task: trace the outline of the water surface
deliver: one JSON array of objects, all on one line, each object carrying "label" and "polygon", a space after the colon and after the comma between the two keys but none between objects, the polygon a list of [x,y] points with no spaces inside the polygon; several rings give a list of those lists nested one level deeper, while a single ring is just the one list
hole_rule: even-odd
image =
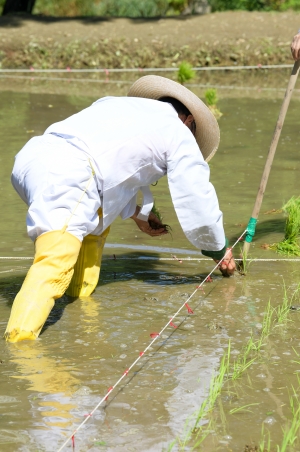
[{"label": "water surface", "polygon": [[[197,251],[186,239],[178,223],[171,201],[166,180],[162,179],[152,190],[158,206],[166,222],[172,226],[172,235],[154,240],[133,227],[131,220],[114,222],[109,236],[102,267],[101,278],[94,294],[87,299],[72,300],[64,297],[57,302],[38,341],[13,344],[0,343],[0,451],[55,451],[90,412],[151,340],[150,334],[162,328],[212,268],[211,261],[185,260],[181,263],[173,258],[200,257]],[[190,302],[195,314],[186,318],[187,311],[182,312],[176,321],[177,329],[168,328],[147,356],[143,358],[104,405],[75,437],[75,450],[140,451],[160,451],[183,431],[185,421],[200,405],[206,396],[210,380],[231,337],[235,353],[239,352],[252,331],[257,331],[269,298],[275,306],[283,300],[282,284],[297,287],[299,262],[252,262],[248,275],[224,279],[216,271],[211,284],[205,284],[205,295],[198,291]],[[26,207],[14,192],[9,180],[15,154],[32,136],[43,133],[49,124],[62,119],[91,104],[97,97],[2,91],[0,108],[1,122],[0,177],[1,191],[0,256],[12,258],[8,260],[0,259],[0,330],[4,332],[12,302],[23,280],[31,261],[16,258],[33,257],[33,246],[26,233],[25,223]],[[232,243],[245,228],[251,213],[281,102],[276,98],[222,97],[218,106],[224,115],[220,119],[221,145],[211,164],[211,179],[216,188],[224,218],[226,234]],[[262,426],[271,411],[274,422],[268,424],[275,445],[281,441],[281,431],[278,427],[288,419],[288,388],[296,384],[297,356],[300,344],[297,330],[298,316],[295,312],[284,336],[275,335],[268,350],[269,358],[255,367],[250,382],[243,379],[234,400],[222,397],[223,410],[255,401],[259,404],[249,413],[236,417],[228,415],[225,423],[217,415],[215,429],[202,450],[228,450],[241,451],[251,441],[259,442]],[[295,99],[290,106],[276,155],[263,203],[255,240],[251,248],[251,257],[278,258],[276,254],[260,246],[283,238],[284,220],[282,214],[266,213],[278,209],[293,195],[299,195],[299,102]]]}]

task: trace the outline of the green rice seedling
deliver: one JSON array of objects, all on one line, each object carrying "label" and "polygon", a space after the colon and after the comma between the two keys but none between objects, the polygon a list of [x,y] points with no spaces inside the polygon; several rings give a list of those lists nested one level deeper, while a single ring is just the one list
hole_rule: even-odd
[{"label": "green rice seedling", "polygon": [[205,100],[208,107],[211,111],[217,120],[218,119],[222,116],[222,115],[221,111],[217,108],[218,97],[217,94],[217,90],[213,88],[212,88],[205,90]]},{"label": "green rice seedling", "polygon": [[242,349],[241,353],[239,354],[237,358],[233,363],[233,370],[231,374],[231,378],[233,381],[239,378],[245,371],[255,360],[256,358],[249,359],[249,356],[252,351],[257,349],[256,344],[253,340],[253,336],[251,335],[250,339],[248,341]]},{"label": "green rice seedling", "polygon": [[298,286],[297,288],[293,293],[290,298],[289,298],[287,290],[285,283],[283,283],[283,289],[284,293],[283,297],[283,301],[280,305],[275,308],[276,321],[277,325],[284,325],[289,321],[288,317],[292,303],[299,290]]},{"label": "green rice seedling", "polygon": [[284,452],[286,451],[288,446],[293,446],[297,439],[299,430],[300,428],[300,408],[299,406],[295,413],[293,413],[293,417],[292,421],[289,426],[285,427],[283,430],[283,437],[282,441],[281,446],[277,446],[277,451],[280,452]]},{"label": "green rice seedling", "polygon": [[[167,232],[171,234],[172,228],[167,224],[163,224],[163,218],[159,210],[154,202],[151,212],[155,215],[162,224],[162,226]],[[148,221],[152,229],[157,229],[161,227],[156,222],[149,220]]]},{"label": "green rice seedling", "polygon": [[300,197],[295,197],[293,196],[282,208],[286,215],[285,232],[284,240],[278,243],[271,245],[270,249],[275,249],[278,253],[288,255],[300,256],[299,235],[300,237]]},{"label": "green rice seedling", "polygon": [[262,430],[261,434],[262,438],[259,444],[259,448],[258,451],[261,452],[270,452],[271,447],[271,443],[270,432],[268,431],[267,435],[267,439],[266,441],[264,430],[264,423],[262,426]]},{"label": "green rice seedling", "polygon": [[211,381],[210,386],[208,401],[208,409],[211,410],[214,406],[217,398],[221,392],[225,380],[226,374],[228,377],[229,371],[230,349],[230,341],[229,341],[227,354],[224,354],[221,361],[218,373],[213,377]]},{"label": "green rice seedling", "polygon": [[204,429],[202,428],[198,430],[196,440],[192,448],[192,450],[199,450],[198,448],[201,444],[206,438],[209,434],[211,430],[210,428],[210,424]]},{"label": "green rice seedling", "polygon": [[293,197],[283,206],[283,210],[287,215],[286,223],[285,228],[285,239],[292,242],[296,242],[299,236],[300,232],[300,196],[298,197]]},{"label": "green rice seedling", "polygon": [[241,260],[237,265],[237,269],[240,274],[245,276],[247,274],[249,267],[253,261],[253,259],[251,260],[247,260],[247,252],[246,254],[241,246],[240,248],[240,252]]},{"label": "green rice seedling", "polygon": [[258,340],[259,346],[259,350],[263,344],[264,340],[269,336],[272,328],[272,324],[274,323],[274,309],[271,305],[270,299],[269,299],[265,314],[264,315],[262,323],[262,329],[260,339]]},{"label": "green rice seedling", "polygon": [[233,364],[233,371],[231,377],[231,378],[233,381],[241,377],[241,376],[247,369],[247,368],[251,366],[251,365],[255,360],[255,358],[250,359],[252,360],[247,361],[247,358],[244,356],[242,356],[240,360],[239,357]]},{"label": "green rice seedling", "polygon": [[274,310],[271,306],[270,300],[269,300],[263,320],[261,333],[259,339],[254,341],[252,334],[249,339],[242,349],[240,354],[233,364],[233,370],[231,376],[231,378],[233,381],[241,377],[241,376],[251,365],[256,359],[256,357],[249,359],[250,354],[254,352],[258,353],[261,349],[265,342],[266,338],[270,335],[272,326],[274,322]]},{"label": "green rice seedling", "polygon": [[[285,452],[289,446],[293,446],[296,441],[298,437],[300,426],[300,404],[298,396],[299,389],[296,391],[292,385],[292,390],[293,394],[289,397],[290,407],[292,415],[292,419],[290,423],[286,427],[282,429],[283,431],[283,437],[282,441],[281,446],[277,446],[277,452]],[[300,383],[300,378],[297,374],[298,386]]]},{"label": "green rice seedling", "polygon": [[214,375],[210,383],[209,393],[207,398],[203,402],[200,407],[200,408],[196,414],[196,418],[194,426],[192,431],[196,431],[201,420],[203,420],[209,411],[213,409],[215,402],[221,391],[225,380],[226,374],[228,377],[229,370],[230,348],[230,341],[229,341],[227,353],[223,355],[218,372]]},{"label": "green rice seedling", "polygon": [[207,106],[216,106],[218,100],[217,91],[216,89],[212,88],[205,90],[205,98]]},{"label": "green rice seedling", "polygon": [[235,414],[241,411],[242,411],[253,412],[247,408],[251,406],[256,406],[260,404],[258,403],[250,403],[252,404],[248,404],[241,407],[234,408],[229,411],[230,414]]},{"label": "green rice seedling", "polygon": [[184,83],[194,78],[195,76],[195,72],[193,69],[191,64],[185,61],[183,61],[180,65],[177,74],[177,78],[178,82],[184,85]]}]

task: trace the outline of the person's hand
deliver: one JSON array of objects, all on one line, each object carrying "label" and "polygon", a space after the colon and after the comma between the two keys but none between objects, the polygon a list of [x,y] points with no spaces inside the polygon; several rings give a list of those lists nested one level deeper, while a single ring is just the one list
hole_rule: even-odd
[{"label": "person's hand", "polygon": [[[222,261],[219,266],[219,268],[221,272],[224,277],[228,277],[234,274],[236,267],[235,260],[234,260],[232,252],[230,248],[227,248],[225,257]],[[217,263],[221,261],[215,260],[216,264]]]},{"label": "person's hand", "polygon": [[134,220],[140,230],[145,233],[153,237],[163,235],[169,233],[159,220],[156,215],[152,212],[151,211],[149,216],[148,221],[145,221],[137,218],[138,213],[139,215],[140,208],[141,207],[137,206],[135,213],[131,218]]},{"label": "person's hand", "polygon": [[299,59],[300,59],[300,32],[294,36],[291,46],[291,51],[293,58],[295,61]]}]

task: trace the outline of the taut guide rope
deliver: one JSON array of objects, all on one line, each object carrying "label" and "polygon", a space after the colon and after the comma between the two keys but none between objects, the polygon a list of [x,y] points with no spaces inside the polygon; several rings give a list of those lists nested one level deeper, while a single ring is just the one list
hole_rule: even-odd
[{"label": "taut guide rope", "polygon": [[[163,68],[159,67],[145,68],[121,68],[123,69],[113,68],[109,69],[107,68],[79,69],[73,68],[68,67],[64,69],[57,69],[53,68],[45,69],[40,69],[31,67],[28,69],[0,69],[0,73],[68,73],[72,72],[75,73],[105,73],[107,76],[110,73],[142,72],[173,72],[178,71],[178,67],[171,67]],[[292,68],[294,66],[290,64],[268,65],[256,64],[258,65],[238,66],[216,66],[208,67],[210,66],[200,67],[193,67],[193,71],[209,71],[232,70],[234,71],[239,70],[268,69]]]},{"label": "taut guide rope", "polygon": [[71,440],[74,448],[75,444],[75,435],[83,426],[90,418],[103,402],[108,400],[108,398],[111,393],[119,384],[135,365],[149,349],[152,345],[157,339],[165,331],[168,326],[172,326],[173,328],[177,328],[173,321],[184,307],[188,309],[188,314],[194,314],[188,303],[194,295],[203,285],[207,281],[211,281],[211,275],[219,266],[221,262],[225,259],[227,255],[236,245],[243,237],[248,231],[247,228],[239,237],[231,248],[228,248],[224,256],[215,266],[211,271],[200,284],[187,299],[161,330],[159,333],[151,333],[150,336],[153,339],[144,350],[139,353],[139,355],[133,363],[124,371],[122,375],[113,386],[109,387],[106,394],[95,407],[86,417],[84,420],[73,432],[66,440],[62,446],[58,450],[58,452],[62,451],[68,443]]},{"label": "taut guide rope", "polygon": [[[176,256],[172,254],[172,257],[151,257],[147,256],[137,257],[114,257],[114,260],[140,260],[147,261],[145,260],[164,261],[170,261],[177,260]],[[300,262],[300,258],[247,258],[246,261],[257,262]],[[7,256],[9,257],[0,256],[0,260],[33,260],[35,257]],[[192,257],[182,258],[181,256],[180,261],[210,261],[211,263],[211,258],[204,258],[200,257],[190,258]],[[245,259],[239,258],[235,258],[235,261],[242,261]],[[111,260],[111,258],[103,257],[103,260]],[[25,268],[24,266],[19,268]]]}]

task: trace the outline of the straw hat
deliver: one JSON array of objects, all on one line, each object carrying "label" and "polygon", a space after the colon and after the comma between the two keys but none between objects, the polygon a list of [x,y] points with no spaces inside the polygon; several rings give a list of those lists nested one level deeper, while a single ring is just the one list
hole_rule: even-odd
[{"label": "straw hat", "polygon": [[217,150],[220,139],[220,133],[217,121],[206,105],[193,93],[188,89],[180,84],[164,77],[153,75],[148,75],[140,78],[132,85],[128,93],[129,97],[139,97],[153,99],[157,99],[166,96],[175,98],[184,104],[194,117],[196,124],[196,132],[195,137],[204,158],[207,162],[211,159]]}]

